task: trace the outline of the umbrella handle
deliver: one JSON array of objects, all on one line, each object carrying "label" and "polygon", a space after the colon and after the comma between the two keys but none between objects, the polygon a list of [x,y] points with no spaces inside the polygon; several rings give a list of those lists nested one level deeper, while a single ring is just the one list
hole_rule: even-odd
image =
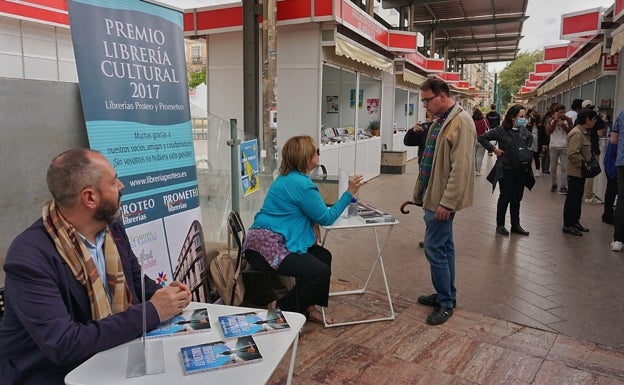
[{"label": "umbrella handle", "polygon": [[406,206],[414,204],[413,202],[409,201],[404,201],[400,207],[400,210],[402,214],[409,214],[410,212],[410,211],[406,209]]}]

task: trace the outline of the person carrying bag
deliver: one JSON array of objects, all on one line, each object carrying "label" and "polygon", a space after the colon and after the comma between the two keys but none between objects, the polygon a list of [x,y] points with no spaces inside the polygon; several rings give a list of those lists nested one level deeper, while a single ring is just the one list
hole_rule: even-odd
[{"label": "person carrying bag", "polygon": [[[496,226],[496,232],[507,237],[510,233],[505,226],[505,219],[508,206],[509,207],[511,222],[511,233],[528,236],[529,232],[520,226],[520,205],[525,187],[531,190],[535,183],[531,166],[532,156],[530,149],[533,137],[526,127],[526,112],[524,107],[520,105],[514,105],[507,112],[502,124],[479,136],[478,141],[486,150],[491,151],[498,157],[495,165],[487,177],[494,189],[499,183],[500,192],[497,205]],[[497,141],[498,147],[493,146],[489,141]]]},{"label": "person carrying bag", "polygon": [[592,154],[591,159],[587,161],[583,160],[581,167],[581,173],[583,178],[592,178],[600,174],[602,170],[601,169],[599,162]]},{"label": "person carrying bag", "polygon": [[594,110],[584,109],[577,114],[577,124],[569,133],[567,137],[567,147],[566,151],[567,159],[567,175],[568,189],[563,210],[563,216],[564,222],[562,230],[563,233],[576,236],[581,236],[583,232],[588,232],[589,230],[580,224],[581,211],[582,205],[585,181],[586,178],[593,177],[600,173],[600,165],[591,152],[591,144],[589,131],[595,125],[597,113]]}]

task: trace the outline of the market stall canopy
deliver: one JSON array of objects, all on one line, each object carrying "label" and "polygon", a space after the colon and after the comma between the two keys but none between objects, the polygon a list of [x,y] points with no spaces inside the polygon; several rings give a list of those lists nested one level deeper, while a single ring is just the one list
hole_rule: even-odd
[{"label": "market stall canopy", "polygon": [[[519,96],[525,99],[543,95],[570,81],[585,71],[602,63],[602,72],[613,71],[611,63],[615,63],[615,70],[617,70],[618,52],[624,44],[624,39],[618,42],[617,33],[622,30],[621,24],[624,19],[618,16],[624,14],[624,2],[620,0],[611,7],[607,8],[598,7],[564,14],[561,17],[561,27],[560,40],[570,40],[562,44],[544,46],[544,62],[536,63],[534,72],[530,74],[523,87],[518,92]],[[607,36],[614,37],[610,42]]]},{"label": "market stall canopy", "polygon": [[425,35],[427,44],[432,40],[431,51],[440,52],[446,48],[449,61],[455,59],[459,65],[465,64],[490,62],[511,61],[517,57],[519,41],[522,37],[521,33],[524,21],[529,17],[525,16],[528,0],[382,0],[382,8],[394,8],[399,10],[405,7],[413,7],[412,22],[414,31],[420,32]]}]

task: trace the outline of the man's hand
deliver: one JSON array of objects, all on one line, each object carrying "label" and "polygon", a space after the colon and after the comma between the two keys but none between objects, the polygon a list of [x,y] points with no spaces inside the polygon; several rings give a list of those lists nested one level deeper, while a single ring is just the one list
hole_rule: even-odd
[{"label": "man's hand", "polygon": [[182,290],[188,293],[188,303],[186,304],[187,306],[189,302],[190,303],[191,294],[190,290],[187,285],[181,282],[177,281],[173,281],[169,286],[179,287]]},{"label": "man's hand", "polygon": [[155,307],[159,315],[161,322],[165,321],[182,312],[185,307],[190,303],[191,295],[186,285],[176,281],[173,282],[173,283],[166,287],[159,289],[155,292],[150,300]]},{"label": "man's hand", "polygon": [[446,221],[450,219],[451,214],[451,210],[448,209],[440,205],[439,205],[435,213],[435,219],[443,221]]}]

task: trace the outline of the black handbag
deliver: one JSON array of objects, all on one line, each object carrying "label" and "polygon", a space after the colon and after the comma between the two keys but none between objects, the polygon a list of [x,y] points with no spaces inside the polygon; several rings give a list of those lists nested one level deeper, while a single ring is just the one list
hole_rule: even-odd
[{"label": "black handbag", "polygon": [[518,150],[518,160],[521,166],[524,167],[529,167],[533,159],[533,154],[531,150],[529,148],[525,147],[519,147]]},{"label": "black handbag", "polygon": [[596,158],[592,156],[591,160],[587,161],[582,161],[581,169],[581,173],[583,178],[592,178],[596,176],[601,173],[601,168],[599,162]]}]

